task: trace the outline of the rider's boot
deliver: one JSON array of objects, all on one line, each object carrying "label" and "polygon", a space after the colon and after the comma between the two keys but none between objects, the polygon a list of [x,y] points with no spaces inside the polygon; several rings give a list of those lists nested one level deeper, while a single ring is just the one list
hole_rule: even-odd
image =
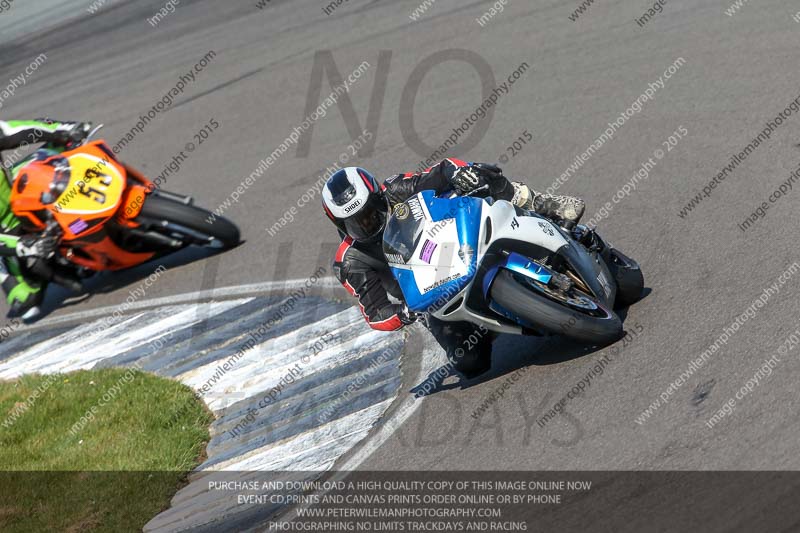
[{"label": "rider's boot", "polygon": [[[452,367],[467,379],[472,379],[491,370],[491,358],[492,344],[495,337],[493,332],[482,330],[476,325],[465,322],[448,322],[442,321],[427,314],[426,325],[433,336],[439,344],[443,348]],[[476,338],[476,342],[471,341]]]},{"label": "rider's boot", "polygon": [[568,227],[573,227],[579,222],[585,211],[585,202],[581,199],[576,197],[552,195],[538,192],[519,182],[512,182],[514,189],[514,196],[511,202],[524,210],[532,210],[541,215],[553,219],[559,219],[565,222]]},{"label": "rider's boot", "polygon": [[9,317],[18,317],[26,321],[36,320],[41,314],[41,305],[45,291],[45,286],[26,279],[21,273],[19,266],[15,259],[7,259],[0,262],[0,284],[7,297],[7,302],[10,306]]},{"label": "rider's boot", "polygon": [[561,219],[566,227],[571,228],[578,224],[585,211],[585,201],[576,197],[560,195],[552,195],[544,193],[538,193],[534,191],[533,210],[540,215],[553,219]]},{"label": "rider's boot", "polygon": [[511,200],[511,203],[520,208],[527,211],[532,210],[533,206],[534,193],[526,184],[519,182],[511,182],[513,189],[513,196]]}]

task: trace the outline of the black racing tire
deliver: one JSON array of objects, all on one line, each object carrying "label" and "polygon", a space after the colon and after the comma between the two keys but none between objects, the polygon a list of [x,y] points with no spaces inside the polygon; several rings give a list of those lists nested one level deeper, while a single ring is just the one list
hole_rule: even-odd
[{"label": "black racing tire", "polygon": [[615,304],[616,308],[626,307],[635,303],[641,299],[644,288],[644,280],[642,271],[638,263],[618,250],[612,249],[610,255],[609,269],[617,285],[617,294]]},{"label": "black racing tire", "polygon": [[612,311],[599,306],[600,315],[593,316],[565,306],[537,293],[523,282],[517,280],[512,272],[501,268],[493,282],[490,292],[491,299],[507,310],[523,318],[533,325],[548,333],[560,335],[582,343],[601,345],[612,343],[620,338],[623,333],[622,323],[619,317]]},{"label": "black racing tire", "polygon": [[[223,217],[214,215],[205,209],[192,205],[185,204],[167,197],[161,196],[156,193],[147,196],[139,216],[148,220],[165,220],[215,239],[221,243],[223,249],[230,249],[240,244],[240,231],[234,223]],[[204,245],[200,241],[192,244]]]}]

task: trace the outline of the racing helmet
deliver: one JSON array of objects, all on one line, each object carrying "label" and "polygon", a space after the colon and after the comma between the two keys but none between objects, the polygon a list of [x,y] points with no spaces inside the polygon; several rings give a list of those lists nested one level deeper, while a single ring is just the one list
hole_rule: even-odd
[{"label": "racing helmet", "polygon": [[362,168],[356,167],[348,167],[334,172],[327,181],[322,192],[322,203],[326,214],[337,227],[341,231],[357,241],[368,241],[380,235],[386,224],[388,209],[387,202],[382,188],[371,174]]}]

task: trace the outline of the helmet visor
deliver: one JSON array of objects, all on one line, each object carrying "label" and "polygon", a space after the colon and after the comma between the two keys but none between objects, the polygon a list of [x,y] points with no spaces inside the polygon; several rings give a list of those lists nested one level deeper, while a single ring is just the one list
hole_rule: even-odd
[{"label": "helmet visor", "polygon": [[378,235],[384,228],[386,221],[386,208],[381,209],[379,206],[372,208],[369,207],[362,209],[357,213],[344,220],[345,229],[347,234],[356,240],[368,240]]}]

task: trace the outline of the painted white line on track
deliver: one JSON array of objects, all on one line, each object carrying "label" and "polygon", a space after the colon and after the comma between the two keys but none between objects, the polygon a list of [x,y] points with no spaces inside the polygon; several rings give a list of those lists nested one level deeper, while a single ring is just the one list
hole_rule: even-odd
[{"label": "painted white line on track", "polygon": [[[343,471],[351,471],[356,469],[382,445],[388,440],[419,407],[425,397],[418,398],[412,394],[408,394],[389,420],[385,421],[371,437],[350,457],[337,468]],[[437,348],[424,348],[421,358],[420,370],[415,381],[421,383],[442,364],[443,351]]]},{"label": "painted white line on track", "polygon": [[[409,419],[425,400],[425,396],[418,398],[409,393],[397,409],[392,413],[390,419],[381,423],[374,434],[367,437],[352,455],[337,466],[335,472],[330,478],[331,481],[339,481],[345,479],[352,471],[356,470],[374,453]],[[444,352],[437,348],[430,347],[424,349],[421,356],[420,369],[414,382],[421,383],[443,363]],[[297,510],[309,508],[310,504],[298,504],[274,521],[278,523],[290,522],[298,518]],[[315,493],[321,497],[329,491],[321,490]],[[273,527],[266,531],[276,531]],[[415,334],[426,334],[421,331]]]},{"label": "painted white line on track", "polygon": [[[95,322],[81,326],[33,346],[14,355],[0,364],[0,379],[12,379],[25,374],[37,372],[47,373],[66,372],[82,369],[91,369],[95,364],[112,356],[114,352],[122,353],[129,349],[145,344],[148,340],[175,329],[192,325],[202,321],[194,307],[180,306],[165,307],[163,316],[160,320],[144,325],[140,324],[143,314],[134,315],[120,322],[104,328],[101,323]],[[209,303],[209,315],[221,314],[249,300],[248,299]]]}]

